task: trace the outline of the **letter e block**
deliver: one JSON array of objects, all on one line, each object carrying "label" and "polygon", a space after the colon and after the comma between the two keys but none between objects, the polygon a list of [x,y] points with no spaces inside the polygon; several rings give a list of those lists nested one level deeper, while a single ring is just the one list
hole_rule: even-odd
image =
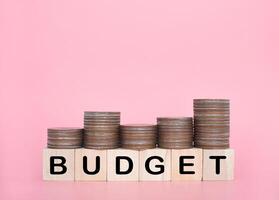
[{"label": "letter e block", "polygon": [[134,150],[122,149],[113,149],[111,150],[107,150],[107,180],[110,181],[138,181],[139,177],[139,151]]},{"label": "letter e block", "polygon": [[234,176],[234,150],[232,149],[204,149],[203,152],[203,180],[233,180]]},{"label": "letter e block", "polygon": [[198,148],[193,148],[191,149],[172,149],[172,171],[171,177],[172,181],[202,180],[202,156],[203,152],[202,149]]},{"label": "letter e block", "polygon": [[75,149],[53,149],[45,148],[43,151],[43,180],[52,180],[56,181],[60,180],[65,181],[74,181],[74,171],[75,153]]},{"label": "letter e block", "polygon": [[140,181],[170,181],[171,177],[171,150],[169,149],[153,148],[155,149],[149,149],[140,151]]},{"label": "letter e block", "polygon": [[78,181],[106,181],[106,175],[107,171],[106,167],[107,159],[107,151],[105,150],[98,150],[81,148],[80,149],[76,149],[75,154],[75,180]]}]

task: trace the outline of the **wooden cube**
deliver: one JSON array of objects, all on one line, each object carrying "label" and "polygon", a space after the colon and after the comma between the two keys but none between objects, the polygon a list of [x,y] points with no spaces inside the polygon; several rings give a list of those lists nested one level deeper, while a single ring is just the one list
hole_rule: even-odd
[{"label": "wooden cube", "polygon": [[172,149],[171,159],[172,161],[171,172],[171,180],[174,181],[198,180],[202,180],[202,153],[203,153],[202,149],[198,148],[193,148],[191,149]]},{"label": "wooden cube", "polygon": [[171,150],[167,149],[156,148],[154,149],[149,149],[140,151],[140,181],[170,181],[171,177]]},{"label": "wooden cube", "polygon": [[203,153],[203,180],[233,180],[234,176],[234,150],[232,149],[223,149],[205,150],[204,148]]},{"label": "wooden cube", "polygon": [[139,151],[134,150],[122,149],[113,149],[111,150],[107,150],[107,180],[110,181],[138,181],[139,177]]},{"label": "wooden cube", "polygon": [[107,151],[105,150],[98,150],[81,148],[80,149],[76,149],[75,154],[75,180],[78,181],[106,181],[106,175],[107,171],[106,167],[107,161]]},{"label": "wooden cube", "polygon": [[75,149],[53,149],[45,148],[43,151],[43,180],[51,180],[74,181],[74,171],[75,153]]}]

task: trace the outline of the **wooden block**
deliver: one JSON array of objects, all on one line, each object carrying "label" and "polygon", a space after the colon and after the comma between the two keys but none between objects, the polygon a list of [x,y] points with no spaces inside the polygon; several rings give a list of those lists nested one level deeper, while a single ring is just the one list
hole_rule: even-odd
[{"label": "wooden block", "polygon": [[232,149],[215,149],[213,150],[203,150],[203,180],[233,180],[234,176],[234,150]]},{"label": "wooden block", "polygon": [[43,180],[59,180],[66,181],[66,180],[70,181],[74,181],[74,171],[75,153],[75,149],[51,149],[45,148],[43,151]]},{"label": "wooden block", "polygon": [[172,153],[171,158],[172,162],[171,171],[171,179],[172,181],[197,180],[202,180],[202,156],[203,152],[202,149],[198,148],[194,148],[190,149],[172,149]]},{"label": "wooden block", "polygon": [[113,149],[107,151],[107,180],[110,181],[138,181],[139,177],[139,151],[134,150],[122,149]]},{"label": "wooden block", "polygon": [[75,154],[75,180],[78,181],[106,181],[107,165],[106,166],[107,160],[107,151],[105,150],[98,150],[81,148],[80,149],[76,149]]},{"label": "wooden block", "polygon": [[149,149],[140,151],[140,181],[170,181],[171,177],[171,150],[167,149],[164,149],[156,148],[154,149]]}]

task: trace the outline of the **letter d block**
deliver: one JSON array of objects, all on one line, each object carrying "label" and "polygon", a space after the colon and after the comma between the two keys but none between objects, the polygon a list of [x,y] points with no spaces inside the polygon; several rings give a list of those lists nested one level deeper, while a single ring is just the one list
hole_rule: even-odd
[{"label": "letter d block", "polygon": [[234,176],[234,150],[232,149],[205,149],[203,151],[203,180],[233,180]]},{"label": "letter d block", "polygon": [[138,181],[139,177],[139,151],[134,150],[122,149],[113,149],[111,150],[107,150],[107,180],[110,181]]},{"label": "letter d block", "polygon": [[140,151],[140,181],[170,181],[171,177],[171,150],[169,149],[153,148],[155,149],[149,149]]},{"label": "letter d block", "polygon": [[107,151],[105,150],[98,150],[81,148],[80,149],[76,149],[75,154],[75,180],[78,181],[106,181],[106,177],[107,169],[106,170],[107,162]]},{"label": "letter d block", "polygon": [[53,149],[45,148],[43,151],[43,180],[55,180],[70,181],[74,181],[74,171],[75,153],[75,149]]},{"label": "letter d block", "polygon": [[178,181],[197,180],[202,180],[202,156],[203,152],[202,149],[198,148],[192,148],[190,149],[172,149],[172,177],[172,181]]}]

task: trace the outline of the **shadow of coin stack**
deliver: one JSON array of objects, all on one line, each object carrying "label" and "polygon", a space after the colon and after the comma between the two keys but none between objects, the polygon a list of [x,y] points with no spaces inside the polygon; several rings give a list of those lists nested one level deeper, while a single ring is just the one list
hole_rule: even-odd
[{"label": "shadow of coin stack", "polygon": [[78,148],[82,147],[82,143],[83,129],[79,128],[66,128],[60,127],[58,128],[48,128],[48,140],[47,144],[48,148],[59,149],[71,149]]},{"label": "shadow of coin stack", "polygon": [[230,104],[229,100],[225,99],[194,99],[194,142],[196,147],[207,149],[222,149],[229,148],[230,144],[229,145],[230,125]]},{"label": "shadow of coin stack", "polygon": [[192,117],[158,117],[157,119],[158,133],[158,145],[160,148],[173,149],[181,149],[192,148],[193,146],[193,130]]},{"label": "shadow of coin stack", "polygon": [[84,112],[84,148],[95,149],[111,149],[118,148],[120,144],[119,143],[119,138],[120,116],[120,112],[95,112],[88,111]]},{"label": "shadow of coin stack", "polygon": [[121,125],[121,147],[123,148],[136,150],[140,150],[154,148],[156,147],[157,139],[157,129],[156,125],[144,124],[129,124],[125,125]]}]

